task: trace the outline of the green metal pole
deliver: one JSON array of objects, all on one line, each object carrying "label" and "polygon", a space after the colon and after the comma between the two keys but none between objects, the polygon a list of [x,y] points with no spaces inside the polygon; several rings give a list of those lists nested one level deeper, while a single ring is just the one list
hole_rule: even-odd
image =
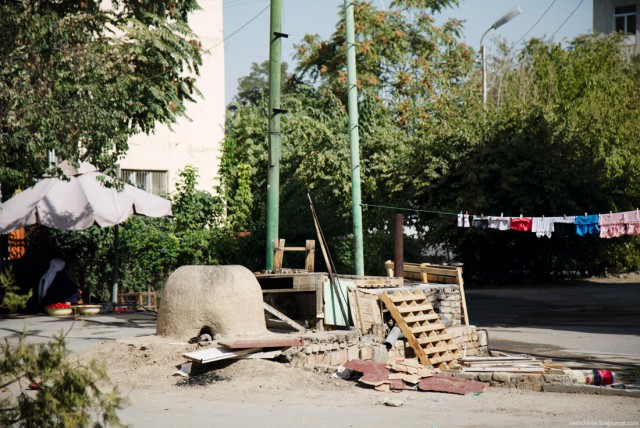
[{"label": "green metal pole", "polygon": [[273,270],[273,258],[274,240],[278,239],[279,215],[279,185],[280,179],[279,175],[281,155],[280,138],[280,118],[279,120],[281,91],[281,32],[282,0],[271,0],[270,11],[270,45],[269,68],[269,110],[270,116],[268,130],[268,143],[269,147],[267,187],[267,222],[266,245],[266,270]]},{"label": "green metal pole", "polygon": [[347,54],[348,105],[350,140],[351,164],[352,196],[354,237],[354,252],[355,274],[360,276],[364,275],[363,247],[362,219],[359,145],[358,118],[357,91],[356,64],[355,26],[354,11],[354,0],[345,0],[345,11]]}]

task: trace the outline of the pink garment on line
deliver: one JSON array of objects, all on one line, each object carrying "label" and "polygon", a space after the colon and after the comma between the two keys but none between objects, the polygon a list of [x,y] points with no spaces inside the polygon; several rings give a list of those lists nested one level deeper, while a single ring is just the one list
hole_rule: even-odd
[{"label": "pink garment on line", "polygon": [[627,234],[632,235],[636,235],[640,234],[640,210],[635,210],[633,211],[628,211],[623,213],[627,227]]},{"label": "pink garment on line", "polygon": [[599,234],[600,238],[608,238],[619,237],[627,234],[627,222],[625,217],[625,213],[612,213],[608,214],[600,214],[599,218],[600,232]]}]

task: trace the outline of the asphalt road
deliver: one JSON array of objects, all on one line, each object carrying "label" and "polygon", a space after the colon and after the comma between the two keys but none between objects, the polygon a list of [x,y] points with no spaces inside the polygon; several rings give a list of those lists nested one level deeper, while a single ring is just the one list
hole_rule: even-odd
[{"label": "asphalt road", "polygon": [[640,370],[640,284],[638,275],[632,275],[621,279],[572,282],[551,285],[521,286],[506,288],[478,288],[465,290],[470,321],[480,329],[487,329],[490,349],[525,353],[567,362],[574,367],[626,369]]}]

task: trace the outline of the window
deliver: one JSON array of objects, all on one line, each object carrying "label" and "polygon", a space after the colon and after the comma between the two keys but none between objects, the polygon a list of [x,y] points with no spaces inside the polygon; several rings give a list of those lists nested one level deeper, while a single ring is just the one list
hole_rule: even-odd
[{"label": "window", "polygon": [[621,32],[627,34],[635,35],[637,27],[637,13],[635,4],[630,6],[615,7],[614,18],[615,32]]},{"label": "window", "polygon": [[168,171],[135,170],[123,169],[120,172],[120,178],[124,180],[128,183],[134,186],[142,189],[146,191],[160,196],[168,194]]}]

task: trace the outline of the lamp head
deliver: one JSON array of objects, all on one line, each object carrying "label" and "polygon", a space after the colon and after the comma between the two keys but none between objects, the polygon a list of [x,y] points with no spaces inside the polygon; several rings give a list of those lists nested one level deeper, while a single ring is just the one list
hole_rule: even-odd
[{"label": "lamp head", "polygon": [[515,7],[496,21],[492,26],[491,29],[496,29],[500,27],[513,19],[522,13],[522,11],[519,7]]}]

